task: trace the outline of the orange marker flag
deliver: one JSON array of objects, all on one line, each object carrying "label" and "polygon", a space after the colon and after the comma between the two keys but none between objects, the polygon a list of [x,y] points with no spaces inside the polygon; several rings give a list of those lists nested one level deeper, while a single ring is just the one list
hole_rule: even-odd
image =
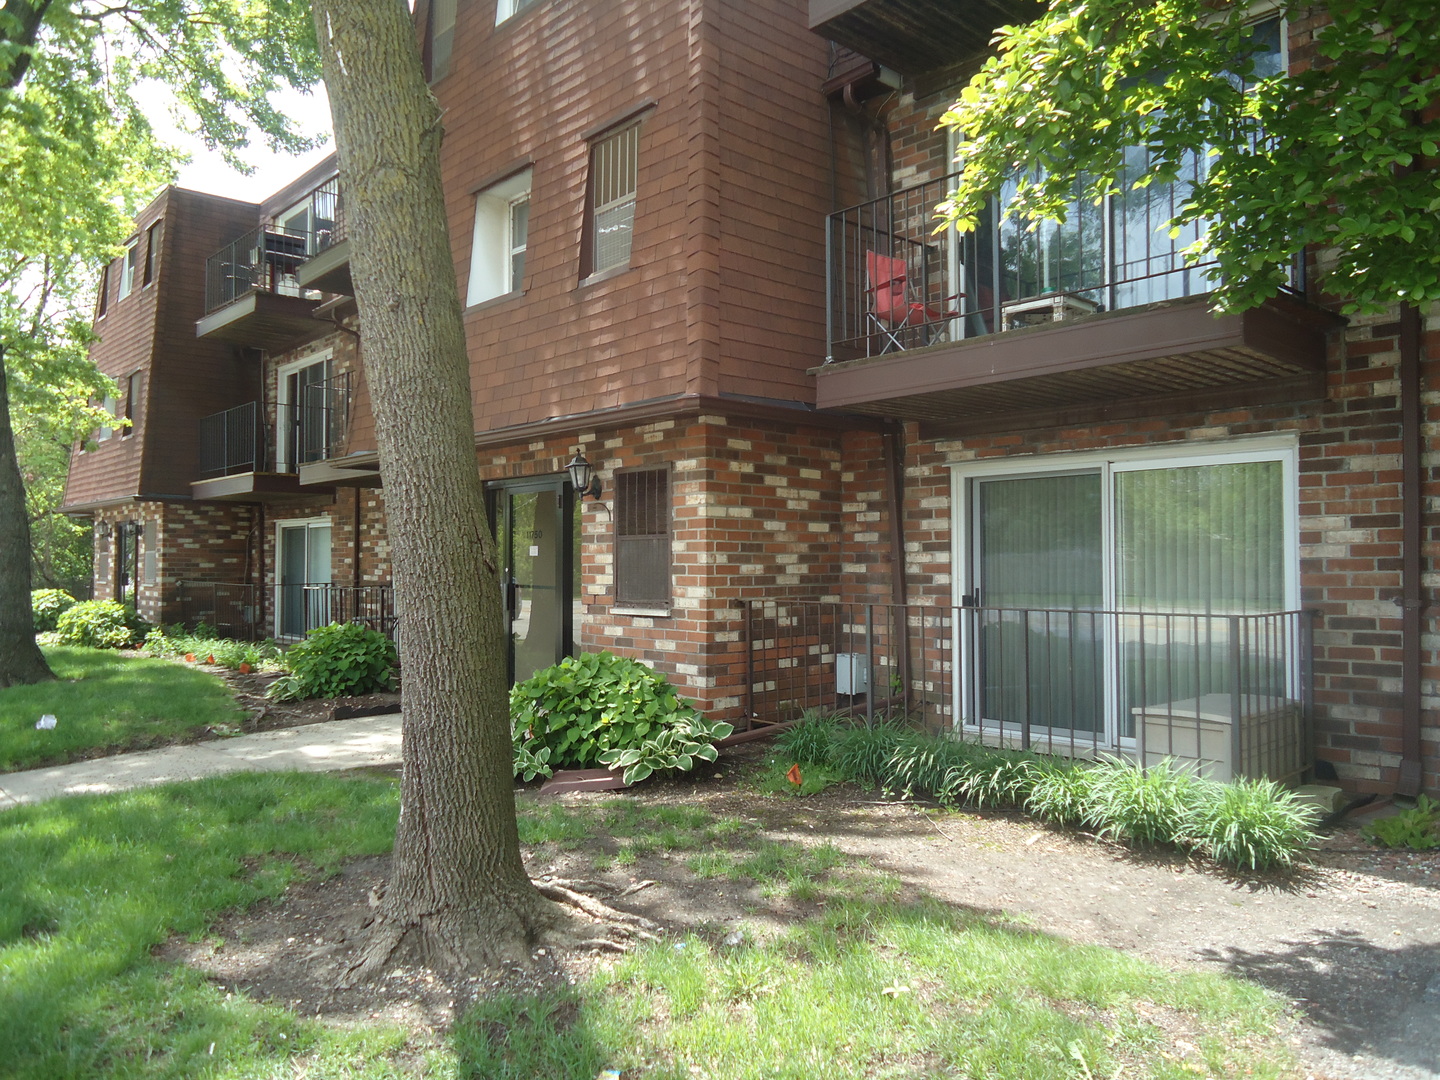
[{"label": "orange marker flag", "polygon": [[798,763],[792,765],[786,774],[787,780],[798,787],[802,784],[803,779]]}]

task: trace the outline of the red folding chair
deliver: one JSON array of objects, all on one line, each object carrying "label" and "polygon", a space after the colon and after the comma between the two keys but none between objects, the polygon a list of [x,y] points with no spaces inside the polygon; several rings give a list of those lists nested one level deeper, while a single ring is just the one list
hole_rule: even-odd
[{"label": "red folding chair", "polygon": [[879,352],[907,348],[901,338],[907,331],[918,330],[923,344],[930,345],[938,324],[961,317],[961,311],[950,306],[965,294],[961,293],[943,297],[938,305],[913,298],[908,283],[907,262],[902,258],[883,255],[874,251],[866,251],[866,266],[871,304],[867,317],[870,337],[878,333],[886,342]]}]

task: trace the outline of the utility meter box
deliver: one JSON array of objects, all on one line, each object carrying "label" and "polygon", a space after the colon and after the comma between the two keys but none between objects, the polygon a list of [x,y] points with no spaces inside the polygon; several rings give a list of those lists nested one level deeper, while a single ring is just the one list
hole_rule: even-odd
[{"label": "utility meter box", "polygon": [[870,685],[870,665],[867,657],[861,653],[838,653],[836,663],[837,693],[844,695],[864,695],[869,693]]}]

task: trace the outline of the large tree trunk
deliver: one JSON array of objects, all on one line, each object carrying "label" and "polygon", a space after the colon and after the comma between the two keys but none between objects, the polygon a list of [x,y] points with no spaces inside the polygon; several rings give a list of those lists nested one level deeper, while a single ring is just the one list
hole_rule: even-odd
[{"label": "large tree trunk", "polygon": [[9,412],[8,383],[4,368],[4,347],[0,344],[0,687],[41,682],[55,678],[35,641],[31,597],[31,540],[22,478],[20,473]]},{"label": "large tree trunk", "polygon": [[515,816],[504,639],[494,546],[485,514],[475,456],[468,362],[439,170],[440,114],[426,84],[406,6],[398,0],[317,0],[313,3],[348,212],[352,272],[361,321],[364,367],[371,398],[385,492],[403,671],[403,781],[392,874],[358,977],[366,977],[396,953],[448,970],[475,970],[494,963],[527,961],[538,935],[562,921],[561,911],[538,894],[522,867]]}]

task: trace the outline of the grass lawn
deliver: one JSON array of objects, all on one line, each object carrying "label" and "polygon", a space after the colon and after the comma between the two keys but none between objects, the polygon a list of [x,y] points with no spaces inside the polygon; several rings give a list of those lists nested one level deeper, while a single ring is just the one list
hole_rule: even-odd
[{"label": "grass lawn", "polygon": [[[199,940],[220,910],[277,895],[300,874],[326,874],[349,856],[384,852],[392,842],[398,790],[390,778],[269,774],[236,776],[102,797],[64,799],[0,813],[0,1074],[27,1080],[81,1077],[352,1078],[424,1077],[546,1080],[593,1080],[603,1067],[622,1069],[625,1080],[973,1078],[1284,1076],[1289,1063],[1278,1003],[1249,984],[1217,976],[1174,974],[1110,950],[1070,945],[1004,919],[968,914],[904,891],[897,880],[851,863],[832,846],[767,841],[756,822],[684,806],[650,806],[634,796],[571,806],[525,804],[520,822],[525,843],[596,850],[602,837],[618,862],[644,851],[666,851],[703,879],[747,879],[811,905],[783,929],[751,933],[735,947],[695,935],[647,944],[574,989],[487,1000],[433,1040],[381,1024],[341,1028],[225,992],[196,973],[158,961],[150,951],[174,932]],[[1198,1050],[1174,1053],[1176,1031]]]},{"label": "grass lawn", "polygon": [[[50,645],[43,650],[58,681],[0,689],[0,773],[80,759],[100,751],[142,748],[182,741],[188,734],[208,726],[237,723],[243,716],[222,681],[214,676],[164,660],[148,658],[121,651]],[[57,717],[56,728],[37,731],[35,723],[46,713]]]}]

